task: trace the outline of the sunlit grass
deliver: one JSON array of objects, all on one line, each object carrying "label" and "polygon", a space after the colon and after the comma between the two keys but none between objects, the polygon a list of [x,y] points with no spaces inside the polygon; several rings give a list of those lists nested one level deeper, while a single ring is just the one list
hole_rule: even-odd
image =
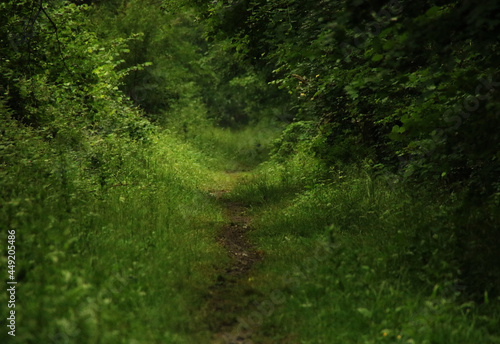
[{"label": "sunlit grass", "polygon": [[[20,201],[3,210],[3,218],[16,228],[18,243],[18,275],[25,275],[19,282],[19,297],[17,306],[18,322],[16,343],[40,342],[49,343],[189,343],[206,341],[209,335],[201,311],[207,289],[214,283],[215,269],[226,262],[226,256],[215,240],[215,233],[222,221],[221,209],[205,189],[225,180],[217,180],[223,174],[209,167],[208,157],[170,135],[161,134],[148,150],[131,152],[122,163],[121,172],[124,182],[110,184],[97,192],[71,196],[71,208],[65,205],[67,201],[66,190],[37,191],[39,186],[32,184],[19,197],[29,197],[28,192],[41,192],[28,202]],[[28,175],[19,174],[20,180],[37,180]],[[17,214],[18,220],[13,221],[11,214]],[[5,301],[6,294],[2,293],[1,300]],[[6,330],[0,336],[5,340]]]},{"label": "sunlit grass", "polygon": [[282,129],[282,124],[271,122],[263,122],[253,126],[249,126],[239,129],[224,128],[216,126],[211,126],[196,132],[190,140],[191,143],[201,149],[207,154],[215,160],[216,164],[228,171],[250,170],[267,159],[271,148],[272,143],[279,135]]}]

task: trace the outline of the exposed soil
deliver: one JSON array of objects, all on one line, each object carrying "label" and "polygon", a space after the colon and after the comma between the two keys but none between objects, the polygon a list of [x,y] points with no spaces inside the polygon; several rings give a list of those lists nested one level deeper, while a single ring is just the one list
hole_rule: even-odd
[{"label": "exposed soil", "polygon": [[261,259],[261,255],[246,237],[247,232],[251,230],[251,219],[247,214],[247,208],[243,204],[228,200],[222,196],[229,191],[223,190],[217,190],[210,193],[223,205],[227,222],[220,231],[217,239],[226,249],[231,259],[230,265],[218,274],[217,283],[211,287],[209,291],[210,299],[208,304],[209,320],[209,326],[214,335],[212,344],[245,344],[256,343],[251,339],[254,332],[242,331],[238,319],[251,309],[250,301],[255,292],[248,284],[249,275],[253,265]]}]

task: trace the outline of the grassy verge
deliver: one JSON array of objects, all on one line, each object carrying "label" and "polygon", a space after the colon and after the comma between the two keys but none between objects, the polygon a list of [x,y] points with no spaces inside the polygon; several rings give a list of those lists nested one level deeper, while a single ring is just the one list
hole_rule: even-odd
[{"label": "grassy verge", "polygon": [[[16,276],[18,282],[16,312],[16,338],[11,338],[5,329],[0,333],[0,343],[183,343],[206,342],[209,335],[200,311],[208,287],[213,284],[215,266],[225,262],[225,255],[214,240],[215,232],[222,220],[221,210],[204,190],[220,181],[217,172],[206,167],[209,159],[191,147],[168,135],[161,135],[151,148],[125,151],[121,154],[120,180],[99,188],[83,188],[76,184],[82,179],[70,178],[65,188],[56,188],[57,181],[43,175],[34,175],[29,166],[18,174],[17,189],[11,193],[0,209],[3,227],[16,230]],[[7,293],[0,293],[0,303],[7,304]],[[3,267],[8,265],[6,255],[2,254]],[[3,243],[7,241],[6,230],[1,237]],[[7,317],[4,306],[1,315]],[[44,162],[30,161],[35,164]]]},{"label": "grassy verge", "polygon": [[500,299],[491,299],[485,294],[482,300],[470,301],[460,279],[460,267],[454,252],[460,243],[456,236],[452,217],[458,201],[450,197],[444,200],[432,199],[418,191],[391,186],[360,168],[351,168],[322,174],[321,163],[300,151],[279,163],[272,161],[261,166],[254,175],[254,180],[235,189],[236,197],[252,204],[255,217],[253,239],[265,255],[250,282],[263,295],[245,317],[245,325],[250,328],[258,327],[274,342],[317,343],[500,343],[500,333],[497,325],[500,320],[499,305]]}]

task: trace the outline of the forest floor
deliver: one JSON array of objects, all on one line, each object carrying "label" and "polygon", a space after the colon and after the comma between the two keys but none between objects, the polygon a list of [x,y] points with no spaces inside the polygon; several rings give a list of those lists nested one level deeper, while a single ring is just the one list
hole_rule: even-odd
[{"label": "forest floor", "polygon": [[257,292],[248,284],[252,268],[263,256],[247,238],[247,233],[252,230],[251,223],[251,218],[248,214],[248,205],[232,200],[230,196],[232,186],[241,181],[243,176],[243,172],[226,172],[232,185],[228,185],[224,188],[210,191],[211,195],[216,198],[223,208],[226,222],[220,230],[217,239],[224,248],[231,259],[230,265],[221,270],[217,278],[217,283],[212,286],[209,291],[209,299],[207,312],[209,325],[214,334],[212,344],[247,344],[254,343],[253,338],[256,334],[256,330],[247,327],[242,317],[252,307],[251,302]]}]

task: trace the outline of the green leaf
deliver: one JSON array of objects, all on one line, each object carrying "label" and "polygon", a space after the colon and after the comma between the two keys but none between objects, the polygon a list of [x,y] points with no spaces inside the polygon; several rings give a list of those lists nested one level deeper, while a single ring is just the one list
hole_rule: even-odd
[{"label": "green leaf", "polygon": [[429,17],[433,17],[442,9],[438,6],[434,6],[432,7],[426,12],[426,16]]},{"label": "green leaf", "polygon": [[403,127],[401,127],[397,125],[393,126],[391,133],[392,131],[392,133],[396,133],[401,134],[399,133],[403,133],[407,130]]},{"label": "green leaf", "polygon": [[383,49],[386,50],[391,50],[395,47],[396,43],[393,41],[388,41],[383,44]]},{"label": "green leaf", "polygon": [[361,308],[357,308],[357,311],[367,318],[371,318],[372,316],[372,312],[366,308],[359,307]]}]

